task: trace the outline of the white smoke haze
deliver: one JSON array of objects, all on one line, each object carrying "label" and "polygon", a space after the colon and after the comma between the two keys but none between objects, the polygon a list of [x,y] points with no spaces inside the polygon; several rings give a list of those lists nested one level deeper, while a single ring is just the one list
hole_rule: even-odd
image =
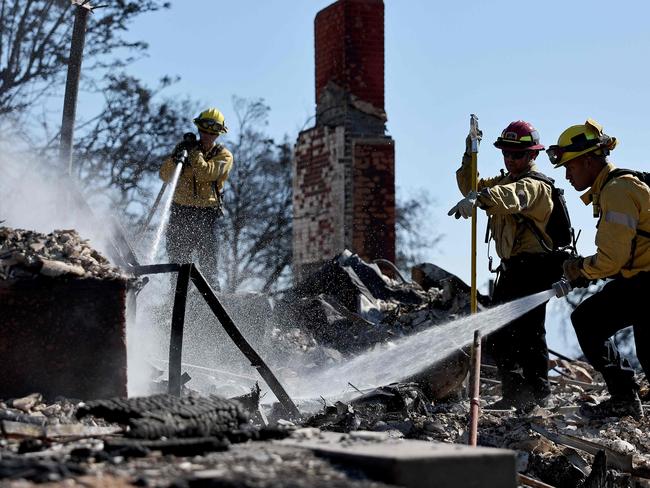
[{"label": "white smoke haze", "polygon": [[[14,151],[7,143],[0,143],[0,225],[48,233],[56,229],[73,229],[113,263],[110,228],[107,224],[111,216],[110,198],[93,195],[91,212],[70,197],[69,188],[71,184],[64,170],[57,167],[56,161],[42,161],[27,152]],[[183,362],[193,365],[182,368],[193,377],[187,386],[208,393],[220,392],[228,397],[249,392],[256,381],[265,387],[259,376],[225,332],[191,283],[187,305],[183,352]],[[167,378],[167,363],[176,273],[148,276],[148,282],[137,296],[137,314],[129,313],[127,332],[128,366],[128,390],[130,396],[148,394],[161,390],[153,381],[157,371],[164,370],[163,379]],[[164,250],[164,228],[171,198],[165,198],[152,219],[153,230],[140,237],[137,253],[139,259],[149,256],[148,264],[168,262]],[[260,311],[257,318],[241,308],[235,309],[226,305],[236,324],[249,331],[258,329],[266,318]],[[264,340],[253,338],[254,347],[259,350],[264,347]],[[165,197],[171,197],[173,185],[168,185]],[[112,215],[120,223],[120,215]],[[244,333],[250,339],[251,333]]]},{"label": "white smoke haze", "polygon": [[[36,231],[47,234],[57,229],[74,229],[96,249],[115,264],[111,242],[110,227],[107,223],[110,216],[109,198],[93,198],[93,206],[91,211],[72,197],[70,191],[73,185],[63,169],[59,168],[56,161],[42,161],[28,152],[14,150],[10,144],[5,141],[0,143],[0,225]],[[150,384],[151,369],[147,358],[159,354],[161,345],[155,321],[148,314],[145,302],[144,313],[138,312],[136,320],[130,320],[127,326],[128,384],[130,394],[141,394],[147,392]]]}]

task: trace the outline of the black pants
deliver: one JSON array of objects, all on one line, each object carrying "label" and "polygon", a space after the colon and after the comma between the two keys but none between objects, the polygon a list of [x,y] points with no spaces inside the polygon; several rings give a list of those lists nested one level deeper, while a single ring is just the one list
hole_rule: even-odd
[{"label": "black pants", "polygon": [[219,216],[217,209],[213,208],[194,207],[172,204],[166,237],[166,248],[169,260],[173,263],[188,263],[194,261],[192,255],[196,253],[200,270],[212,284],[216,284],[217,262],[217,250],[216,223]]},{"label": "black pants", "polygon": [[[545,302],[488,336],[486,343],[488,351],[494,358],[501,378],[503,397],[512,400],[542,399],[550,393],[548,378],[548,351],[546,341],[545,320],[546,306]],[[562,277],[561,263],[564,257],[551,254],[527,254],[504,261],[493,295],[493,304],[499,304],[550,289],[552,284]]]},{"label": "black pants", "polygon": [[631,278],[618,278],[606,284],[602,290],[583,301],[570,316],[580,345],[585,356],[592,366],[603,375],[612,396],[628,396],[639,388],[634,379],[634,371],[622,363],[619,353],[611,338],[618,331],[628,326],[633,326],[637,356],[647,378],[650,371],[650,322],[646,300],[650,299],[650,272],[642,272]]}]

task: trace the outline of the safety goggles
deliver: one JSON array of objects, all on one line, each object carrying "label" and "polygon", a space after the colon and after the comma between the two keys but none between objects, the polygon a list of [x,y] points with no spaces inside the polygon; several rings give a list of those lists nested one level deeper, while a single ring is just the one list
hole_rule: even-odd
[{"label": "safety goggles", "polygon": [[215,133],[222,132],[226,132],[226,127],[213,119],[195,119],[195,122],[199,129]]},{"label": "safety goggles", "polygon": [[584,139],[577,140],[566,146],[551,145],[546,151],[546,152],[552,164],[557,164],[561,161],[564,154],[568,152],[581,152],[599,145],[600,141],[599,139],[588,139],[584,138]]},{"label": "safety goggles", "polygon": [[502,150],[503,157],[509,159],[521,159],[526,155],[527,151],[518,151],[506,150]]}]

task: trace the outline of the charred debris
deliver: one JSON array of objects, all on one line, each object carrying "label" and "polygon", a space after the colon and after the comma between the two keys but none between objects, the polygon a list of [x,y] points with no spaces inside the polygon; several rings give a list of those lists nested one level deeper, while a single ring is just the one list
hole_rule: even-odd
[{"label": "charred debris", "polygon": [[[321,406],[299,418],[288,417],[280,408],[261,407],[258,387],[236,399],[194,392],[188,382],[181,397],[164,394],[136,398],[93,392],[86,401],[52,391],[7,396],[0,403],[0,483],[53,483],[68,479],[91,485],[99,480],[144,486],[391,486],[372,479],[369,471],[343,467],[309,451],[281,445],[282,439],[319,438],[330,432],[338,433],[340,442],[383,443],[400,439],[449,444],[467,444],[469,403],[463,382],[469,365],[467,351],[457,351],[458,361],[414,378],[359,393],[352,399],[335,401],[316,398]],[[263,336],[275,347],[308,357],[315,368],[342,361],[367,349],[452,319],[469,311],[469,287],[456,277],[429,263],[415,267],[410,282],[346,252],[329,262],[298,286],[273,299],[269,322]],[[621,487],[650,486],[650,441],[648,419],[612,418],[595,421],[579,416],[579,403],[598,400],[606,391],[602,379],[587,363],[556,358],[549,365],[553,379],[553,405],[528,412],[482,410],[479,422],[478,445],[509,449],[515,453],[520,486]],[[56,231],[48,235],[0,227],[0,308],[6,307],[17,287],[28,282],[86,280],[132,282],[137,280],[113,266],[73,231]],[[499,396],[500,386],[489,360],[482,368],[481,404],[487,404]],[[436,374],[446,377],[445,387],[440,389]],[[7,377],[24,367],[15,363]],[[1,383],[8,392],[12,383],[5,378]],[[0,344],[3,352],[10,350],[5,338]],[[15,322],[14,318],[3,316],[3,323]],[[640,393],[648,397],[647,381]]]}]

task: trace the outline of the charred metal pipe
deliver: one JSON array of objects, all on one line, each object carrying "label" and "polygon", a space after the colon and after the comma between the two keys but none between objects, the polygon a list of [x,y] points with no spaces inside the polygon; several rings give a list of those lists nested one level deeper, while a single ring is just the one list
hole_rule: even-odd
[{"label": "charred metal pipe", "polygon": [[568,357],[549,348],[548,351],[551,354],[559,358],[569,362],[575,362],[576,360]]},{"label": "charred metal pipe", "polygon": [[72,2],[76,6],[67,73],[60,139],[59,158],[69,176],[73,174],[72,150],[73,142],[73,135],[81,70],[88,16],[93,7],[89,4],[88,0],[82,1],[77,0]]},{"label": "charred metal pipe", "polygon": [[472,351],[470,371],[471,376],[470,379],[471,390],[470,405],[470,424],[468,445],[473,446],[477,446],[477,441],[478,421],[480,409],[479,396],[480,398],[480,381],[481,359],[481,335],[479,330],[475,330]]},{"label": "charred metal pipe", "polygon": [[154,274],[158,274],[176,272],[180,270],[183,265],[172,263],[166,264],[142,265],[132,266],[126,269],[137,276],[143,275]]},{"label": "charred metal pipe", "polygon": [[182,350],[184,326],[187,296],[191,271],[194,265],[191,263],[181,265],[177,278],[172,318],[169,357],[169,371],[168,394],[177,396],[181,395],[182,382],[181,378],[182,374]]},{"label": "charred metal pipe", "polygon": [[182,347],[185,311],[189,282],[191,280],[227,333],[235,344],[251,363],[273,392],[287,412],[295,418],[300,418],[300,413],[291,398],[270,369],[241,333],[230,317],[217,297],[214,291],[200,271],[193,263],[185,264],[134,265],[130,270],[137,275],[156,274],[174,272],[178,272],[177,284],[172,319],[172,327],[170,343],[169,370],[169,394],[180,395],[182,382],[181,378],[182,364]]},{"label": "charred metal pipe", "polygon": [[374,265],[375,264],[382,264],[389,267],[404,284],[408,284],[410,283],[401,273],[394,263],[389,260],[381,258],[373,260]]}]

